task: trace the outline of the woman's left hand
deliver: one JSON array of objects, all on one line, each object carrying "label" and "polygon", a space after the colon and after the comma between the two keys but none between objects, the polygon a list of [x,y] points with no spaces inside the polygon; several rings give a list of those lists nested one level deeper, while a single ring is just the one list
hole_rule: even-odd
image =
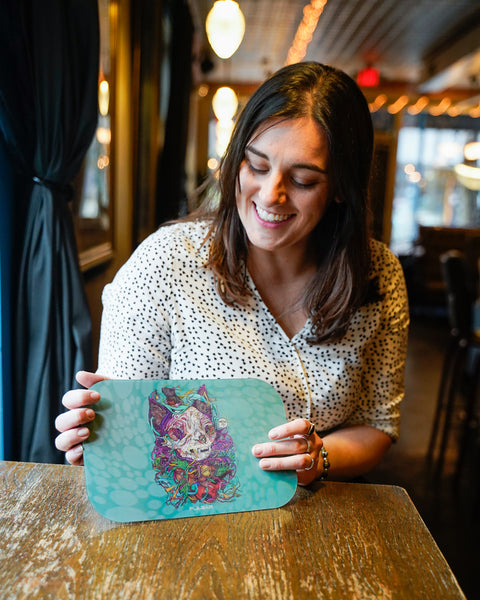
[{"label": "woman's left hand", "polygon": [[269,442],[256,444],[252,449],[253,455],[261,459],[258,466],[265,470],[297,470],[299,485],[308,485],[323,473],[323,460],[321,456],[322,440],[312,428],[312,424],[307,419],[297,419],[269,430],[268,437],[273,441]]}]

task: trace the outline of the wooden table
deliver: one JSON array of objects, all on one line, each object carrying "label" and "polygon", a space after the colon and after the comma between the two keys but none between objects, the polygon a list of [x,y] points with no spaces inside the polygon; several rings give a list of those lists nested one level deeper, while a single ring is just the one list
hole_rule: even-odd
[{"label": "wooden table", "polygon": [[115,599],[263,599],[409,599],[465,598],[450,569],[405,491],[395,486],[327,482],[310,488],[300,488],[291,502],[281,509],[129,524],[112,523],[96,513],[86,497],[83,469],[78,467],[0,461],[0,598],[17,600],[42,598]]}]

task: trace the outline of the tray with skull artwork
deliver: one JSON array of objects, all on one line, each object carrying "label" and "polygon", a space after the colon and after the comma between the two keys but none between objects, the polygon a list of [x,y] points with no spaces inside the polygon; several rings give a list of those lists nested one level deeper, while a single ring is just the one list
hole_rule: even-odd
[{"label": "tray with skull artwork", "polygon": [[286,421],[282,399],[271,385],[256,379],[232,379],[228,380],[106,380],[92,386],[102,395],[95,407],[96,417],[90,425],[91,433],[84,447],[85,478],[88,497],[94,508],[108,519],[119,522],[167,519],[276,508],[288,502],[296,491],[297,479],[295,471],[262,471],[251,451],[253,444],[268,440],[268,430]]}]

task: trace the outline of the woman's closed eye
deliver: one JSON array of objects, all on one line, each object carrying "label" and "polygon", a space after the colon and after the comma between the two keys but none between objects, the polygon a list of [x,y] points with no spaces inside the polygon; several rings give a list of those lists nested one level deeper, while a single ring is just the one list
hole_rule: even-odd
[{"label": "woman's closed eye", "polygon": [[247,157],[245,161],[248,167],[251,172],[261,174],[265,174],[269,171],[269,167],[266,165],[254,164]]},{"label": "woman's closed eye", "polygon": [[314,181],[304,182],[299,180],[292,177],[291,180],[293,184],[294,185],[299,188],[304,189],[312,188],[313,187],[319,183],[318,181]]}]

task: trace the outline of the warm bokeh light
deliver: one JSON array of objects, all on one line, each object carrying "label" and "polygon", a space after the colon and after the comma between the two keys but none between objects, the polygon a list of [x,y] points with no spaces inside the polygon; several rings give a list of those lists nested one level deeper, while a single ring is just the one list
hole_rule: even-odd
[{"label": "warm bokeh light", "polygon": [[216,158],[212,157],[210,158],[209,158],[207,162],[207,166],[209,170],[214,171],[218,168],[219,164],[219,162]]},{"label": "warm bokeh light", "polygon": [[458,106],[454,105],[452,106],[450,106],[447,111],[447,114],[452,117],[455,117],[461,114],[461,110]]},{"label": "warm bokeh light", "polygon": [[107,116],[109,112],[109,85],[106,80],[102,80],[99,85],[98,94],[98,99],[99,111],[102,116]]},{"label": "warm bokeh light", "polygon": [[480,159],[480,142],[469,142],[464,147],[464,155],[465,159],[471,161],[475,161]]},{"label": "warm bokeh light", "polygon": [[369,103],[369,108],[372,113],[377,111],[385,104],[387,100],[387,96],[384,94],[379,94],[372,103]]},{"label": "warm bokeh light", "polygon": [[102,170],[108,166],[110,161],[109,162],[109,157],[106,155],[102,155],[98,157],[97,164],[98,169]]},{"label": "warm bokeh light", "polygon": [[413,164],[409,163],[410,164],[406,164],[404,168],[404,172],[408,175],[410,175],[416,171],[415,167]]},{"label": "warm bokeh light", "polygon": [[110,144],[111,140],[111,131],[109,128],[103,127],[98,127],[96,131],[96,135],[97,141],[101,144],[107,145]]},{"label": "warm bokeh light", "polygon": [[469,116],[473,118],[477,118],[480,117],[480,106],[478,106],[473,108],[468,111]]},{"label": "warm bokeh light", "polygon": [[419,183],[421,180],[421,175],[419,172],[415,171],[409,175],[408,176],[409,181],[413,183]]},{"label": "warm bokeh light", "polygon": [[444,97],[437,106],[430,107],[429,111],[431,115],[436,116],[438,116],[445,113],[450,106],[451,102],[450,98],[446,97]]},{"label": "warm bokeh light", "polygon": [[286,65],[293,64],[301,61],[304,57],[306,53],[308,45],[312,38],[320,16],[321,15],[328,0],[311,0],[309,4],[304,7],[303,14],[303,18],[298,28],[293,42],[286,59]]},{"label": "warm bokeh light", "polygon": [[408,103],[409,99],[407,95],[402,95],[393,103],[387,109],[390,114],[396,114],[402,110]]},{"label": "warm bokeh light", "polygon": [[412,105],[407,109],[410,115],[417,115],[425,109],[429,103],[429,98],[426,96],[422,96]]}]

